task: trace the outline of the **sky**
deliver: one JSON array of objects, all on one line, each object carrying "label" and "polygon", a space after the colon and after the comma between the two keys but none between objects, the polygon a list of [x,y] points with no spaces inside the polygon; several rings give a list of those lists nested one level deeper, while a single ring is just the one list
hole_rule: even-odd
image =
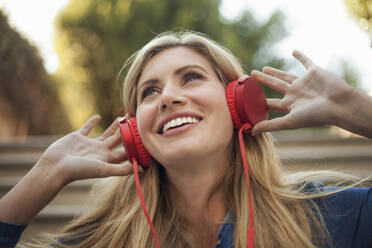
[{"label": "sky", "polygon": [[[372,57],[371,38],[360,29],[356,21],[350,17],[345,8],[343,0],[313,0],[309,1],[301,0],[223,0],[221,7],[221,12],[225,18],[237,18],[244,8],[250,8],[253,12],[257,21],[265,21],[275,10],[280,9],[286,16],[285,26],[289,32],[288,36],[274,47],[276,53],[289,61],[296,61],[291,55],[294,49],[299,49],[307,55],[318,65],[337,73],[337,61],[344,59],[359,72],[361,79],[361,89],[372,93]],[[15,27],[33,44],[38,48],[43,59],[47,70],[52,73],[58,69],[59,62],[54,47],[53,37],[54,33],[53,22],[55,16],[59,10],[66,6],[69,0],[55,0],[51,1],[43,0],[0,0],[0,8],[3,8],[8,15],[10,24]],[[289,70],[293,73],[300,74],[305,72],[297,62],[294,67]]]}]

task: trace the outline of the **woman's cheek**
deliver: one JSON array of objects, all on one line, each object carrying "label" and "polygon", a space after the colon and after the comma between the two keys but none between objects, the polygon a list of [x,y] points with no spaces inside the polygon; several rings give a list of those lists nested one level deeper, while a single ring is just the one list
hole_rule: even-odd
[{"label": "woman's cheek", "polygon": [[154,130],[153,124],[155,123],[156,111],[156,110],[153,106],[148,104],[146,105],[143,104],[138,107],[136,113],[137,124],[139,133],[142,140],[142,141],[146,141],[147,140],[147,136]]}]

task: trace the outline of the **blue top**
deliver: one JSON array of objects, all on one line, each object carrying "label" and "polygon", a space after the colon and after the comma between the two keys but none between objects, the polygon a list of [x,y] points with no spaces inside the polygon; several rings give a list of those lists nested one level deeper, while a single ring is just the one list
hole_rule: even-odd
[{"label": "blue top", "polygon": [[[326,197],[315,199],[316,204],[320,207],[329,232],[336,248],[372,248],[372,188],[351,188]],[[13,247],[18,242],[21,235],[26,226],[21,226],[0,222],[0,247]],[[229,248],[233,247],[233,242],[234,224],[233,225],[234,216],[230,211],[225,218],[226,223],[222,225],[219,231],[218,238],[217,248]],[[332,190],[336,188],[327,188],[325,187],[321,190]]]},{"label": "blue top", "polygon": [[7,223],[3,222],[0,221],[0,247],[14,247],[17,243],[18,242],[23,231],[25,230],[26,226],[21,226]]}]

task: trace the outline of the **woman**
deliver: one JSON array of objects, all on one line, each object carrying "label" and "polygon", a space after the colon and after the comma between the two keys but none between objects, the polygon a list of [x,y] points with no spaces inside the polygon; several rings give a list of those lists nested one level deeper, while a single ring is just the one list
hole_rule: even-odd
[{"label": "woman", "polygon": [[[226,84],[245,75],[239,61],[223,47],[201,35],[186,32],[177,34],[164,34],[155,38],[128,60],[131,64],[124,82],[124,104],[127,117],[136,116],[138,130],[144,145],[153,158],[152,165],[141,173],[140,180],[145,201],[160,247],[245,247],[252,237],[246,234],[252,220],[242,159],[239,149],[238,131],[234,129],[225,97]],[[100,137],[89,139],[87,135],[100,118],[95,115],[81,129],[66,136],[51,145],[28,174],[0,202],[0,220],[19,225],[1,224],[17,232],[35,216],[68,183],[80,179],[113,176],[120,176],[106,187],[96,206],[76,219],[61,233],[38,244],[25,244],[29,247],[154,247],[155,243],[137,195],[131,164],[119,164],[127,159],[125,152],[112,149],[121,142],[117,119]],[[271,136],[267,132],[253,136],[244,134],[246,154],[249,166],[250,184],[253,199],[254,237],[254,247],[316,247],[326,245],[350,245],[341,247],[366,247],[372,243],[369,234],[372,199],[370,189],[332,189],[323,187],[320,181],[327,183],[329,178],[340,178],[344,182],[352,177],[333,173],[316,172],[287,176],[277,157]],[[265,69],[266,73],[253,72],[252,76],[279,90],[285,87],[283,79],[289,75]],[[268,131],[270,120],[254,127],[253,132]],[[268,106],[282,111],[274,100],[269,100]],[[339,227],[344,220],[348,225]],[[341,221],[338,216],[346,215]],[[297,81],[292,75],[291,82]],[[280,83],[282,88],[274,85]]]}]

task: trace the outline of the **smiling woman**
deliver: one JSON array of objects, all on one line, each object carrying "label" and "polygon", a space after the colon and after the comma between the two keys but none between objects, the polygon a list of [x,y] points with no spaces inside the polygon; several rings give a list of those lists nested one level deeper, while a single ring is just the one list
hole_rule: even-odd
[{"label": "smiling woman", "polygon": [[[235,118],[231,109],[228,90],[232,80],[235,85],[242,85],[248,82],[240,63],[227,49],[201,34],[190,32],[160,34],[127,60],[130,67],[125,77],[123,96],[127,120],[115,121],[102,135],[94,139],[86,137],[90,130],[99,121],[99,117],[93,117],[78,131],[68,135],[49,147],[35,166],[17,186],[0,201],[0,219],[11,224],[1,223],[0,233],[13,245],[24,226],[66,185],[75,180],[95,177],[120,176],[114,183],[107,185],[104,194],[93,194],[94,198],[102,199],[98,205],[78,217],[60,233],[42,241],[41,245],[27,243],[24,247],[217,247],[320,247],[331,245],[346,247],[369,247],[372,243],[370,235],[372,198],[371,189],[363,188],[333,188],[331,182],[360,183],[360,179],[334,172],[312,172],[288,175],[277,157],[271,134],[263,133],[253,136],[244,124],[239,130],[235,129]],[[128,120],[134,120],[133,127],[139,127],[133,133],[151,156],[151,164],[137,176],[136,163],[128,152],[130,161],[134,164],[134,176],[131,164],[119,164],[128,159],[126,152],[113,149],[121,140],[119,126]],[[263,83],[285,85],[281,80],[259,74]],[[143,201],[137,195],[136,188],[140,184],[144,193]],[[276,71],[283,78],[294,81],[295,76]],[[13,236],[1,233],[1,227],[12,230]],[[142,213],[141,206],[146,205],[148,218]],[[311,62],[299,56],[306,66]],[[269,106],[276,106],[271,100]]]}]

